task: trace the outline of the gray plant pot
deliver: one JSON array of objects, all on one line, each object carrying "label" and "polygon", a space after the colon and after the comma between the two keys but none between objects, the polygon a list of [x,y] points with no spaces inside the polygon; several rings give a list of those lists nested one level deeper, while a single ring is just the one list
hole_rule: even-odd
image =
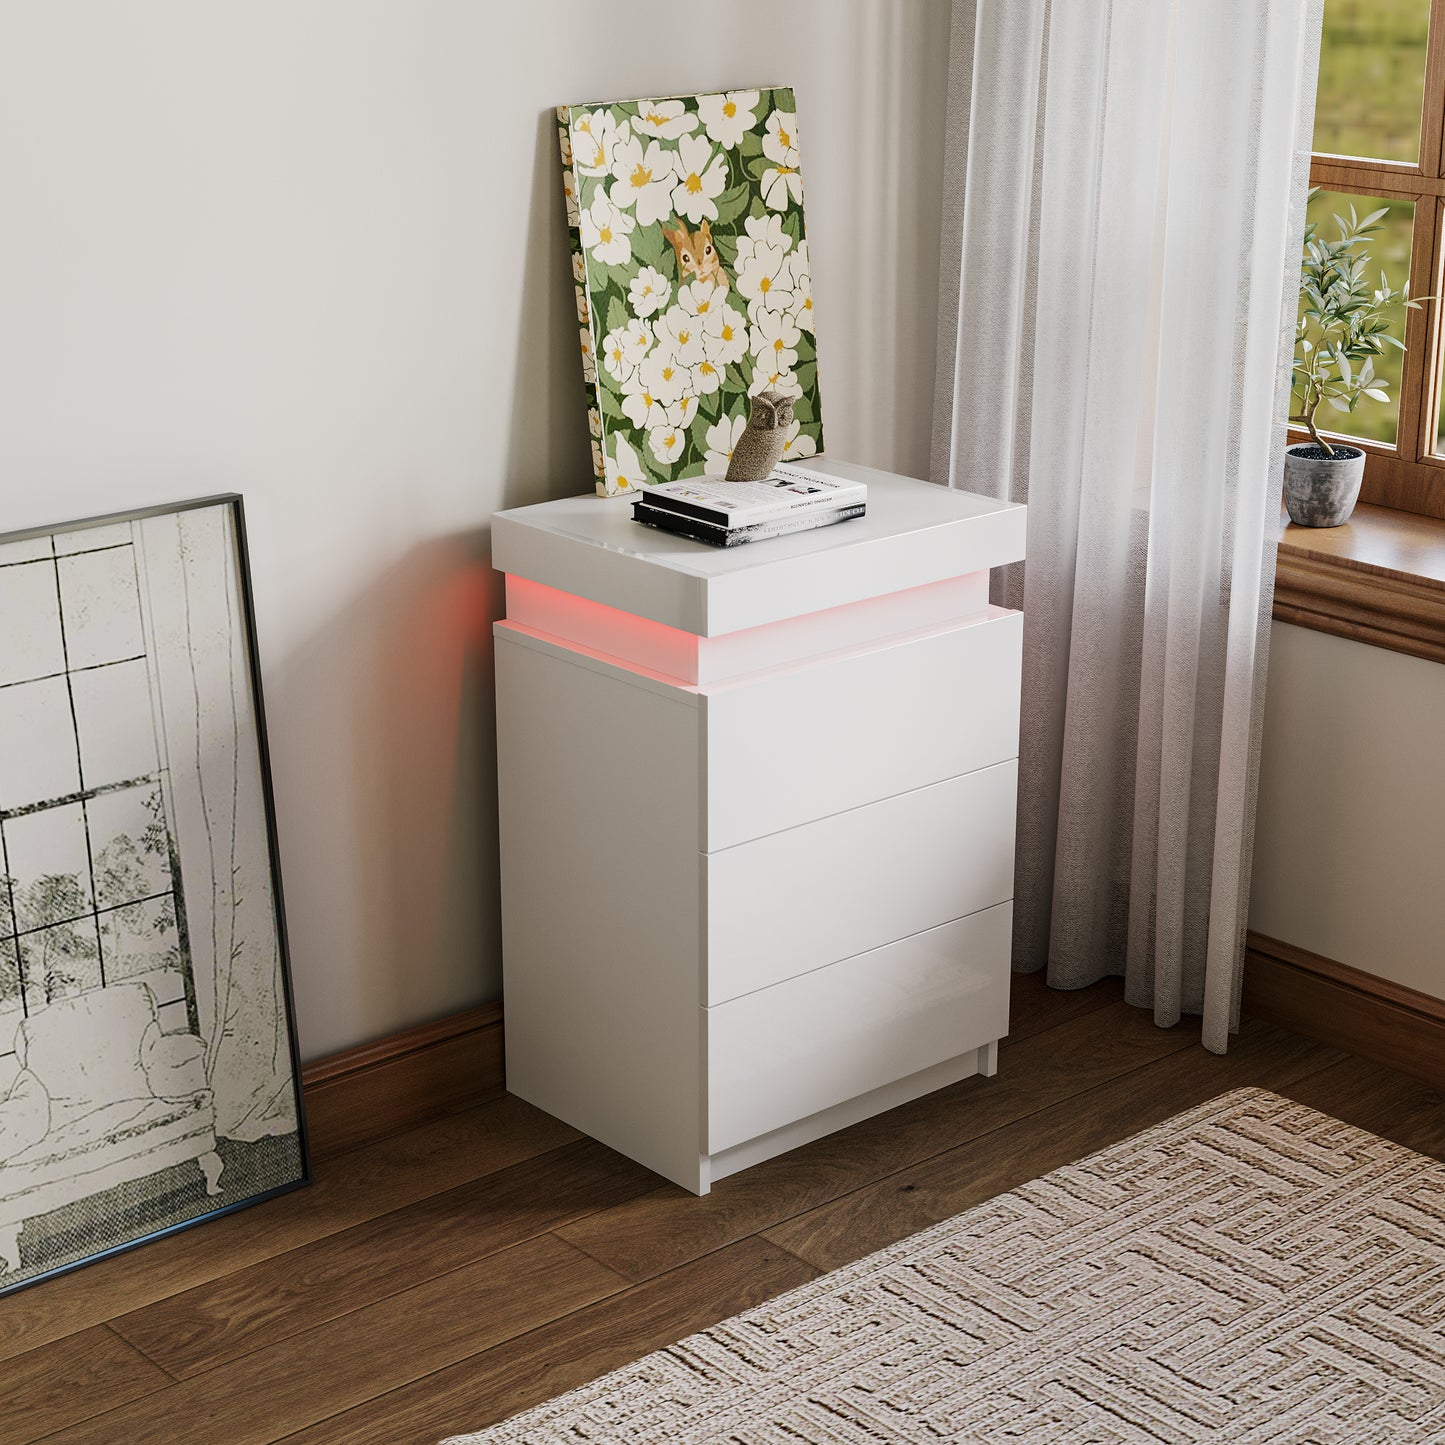
[{"label": "gray plant pot", "polygon": [[1335,444],[1332,458],[1322,448],[1311,442],[1288,445],[1285,456],[1284,495],[1289,517],[1297,525],[1313,527],[1333,527],[1341,525],[1349,519],[1361,489],[1365,455],[1359,448]]}]

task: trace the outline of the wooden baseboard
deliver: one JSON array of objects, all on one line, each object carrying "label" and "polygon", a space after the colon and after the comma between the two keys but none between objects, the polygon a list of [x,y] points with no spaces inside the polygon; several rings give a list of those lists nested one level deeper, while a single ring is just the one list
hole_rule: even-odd
[{"label": "wooden baseboard", "polygon": [[324,1159],[470,1106],[504,1090],[502,1005],[496,1001],[318,1060],[303,1068],[302,1079],[312,1160]]},{"label": "wooden baseboard", "polygon": [[1445,1089],[1445,1002],[1275,939],[1251,932],[1246,939],[1243,1008],[1249,1013]]}]

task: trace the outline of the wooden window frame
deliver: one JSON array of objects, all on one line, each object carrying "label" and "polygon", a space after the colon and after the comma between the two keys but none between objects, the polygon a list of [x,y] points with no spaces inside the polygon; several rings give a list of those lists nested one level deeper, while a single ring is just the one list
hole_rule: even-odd
[{"label": "wooden window frame", "polygon": [[[1415,203],[1410,270],[1412,294],[1442,296],[1442,265],[1445,261],[1445,0],[1431,0],[1418,164],[1314,153],[1309,182],[1324,189]],[[1363,448],[1367,454],[1361,500],[1375,505],[1445,519],[1445,455],[1435,454],[1440,400],[1442,347],[1441,306],[1438,302],[1407,313],[1396,444],[1390,445],[1332,432],[1326,434]],[[1290,427],[1290,441],[1309,439],[1304,428]]]}]

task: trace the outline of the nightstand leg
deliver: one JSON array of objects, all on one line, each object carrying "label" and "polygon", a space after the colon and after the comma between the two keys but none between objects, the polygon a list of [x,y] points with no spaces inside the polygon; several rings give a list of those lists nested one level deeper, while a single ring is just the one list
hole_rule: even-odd
[{"label": "nightstand leg", "polygon": [[984,1077],[991,1077],[996,1074],[998,1065],[998,1041],[995,1040],[978,1048],[977,1053],[977,1074]]}]

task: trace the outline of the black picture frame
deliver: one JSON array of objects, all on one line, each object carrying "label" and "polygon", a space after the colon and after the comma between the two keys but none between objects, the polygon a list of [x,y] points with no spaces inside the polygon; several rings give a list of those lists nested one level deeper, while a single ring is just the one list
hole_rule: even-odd
[{"label": "black picture frame", "polygon": [[[0,534],[0,593],[8,566],[45,568],[48,562],[35,544],[49,540],[61,637],[61,653],[74,733],[78,787],[73,798],[63,793],[55,800],[11,806],[6,802],[7,774],[0,766],[0,1003],[3,999],[4,946],[10,943],[29,1051],[24,1060],[11,1059],[8,1084],[0,1075],[0,1242],[11,1228],[16,1236],[0,1254],[0,1297],[117,1254],[304,1187],[312,1181],[275,809],[244,505],[240,493],[222,493],[169,504],[158,505]],[[220,870],[212,867],[212,934],[224,889],[228,894],[232,933],[226,965],[227,992],[212,1004],[208,1039],[200,1038],[201,992],[197,985],[187,917],[193,906],[170,793],[181,791],[171,769],[163,768],[165,711],[154,699],[164,694],[156,676],[162,669],[159,645],[153,657],[150,645],[161,629],[146,632],[144,586],[154,586],[155,577],[142,578],[141,537],[173,521],[180,542],[166,566],[180,578],[186,593],[187,648],[191,649],[191,683],[195,696],[195,774],[199,780],[206,766],[201,741],[203,711],[196,662],[216,654],[195,650],[190,636],[190,568],[205,565],[196,556],[198,540],[211,526],[195,519],[202,512],[216,515],[222,553],[229,552],[232,575],[220,579],[231,627],[227,640],[232,712],[231,872],[220,884]],[[126,1099],[114,1115],[121,1124],[116,1133],[95,1135],[103,1105],[92,1115],[73,1115],[73,1101],[65,1095],[65,1112],[49,1097],[49,1126],[41,1142],[6,1155],[7,1108],[21,1074],[43,1079],[31,1065],[41,1039],[29,1036],[47,1033],[62,1039],[87,1021],[79,1013],[107,989],[110,995],[100,1001],[101,1022],[112,1019],[123,1036],[115,1048],[114,1078],[151,1081],[153,1089],[180,1087],[196,1082],[198,1066],[205,1071],[207,1089],[178,1097],[191,1100],[189,1116],[175,1100],[156,1092],[150,1099]],[[52,821],[78,805],[84,823],[86,854],[89,867],[89,912],[62,924],[22,929],[24,908],[19,902],[6,839],[7,824],[26,823],[47,813]],[[142,778],[86,789],[85,772],[89,755],[76,702],[79,674],[112,674],[104,686],[135,688],[137,662],[144,666],[150,690],[157,763],[155,779]],[[272,985],[272,1026],[285,1032],[285,1081],[243,1113],[236,1138],[222,1133],[221,1094],[226,1093],[229,1114],[236,1116],[247,1099],[232,1100],[231,1070],[218,1079],[220,1054],[230,1046],[230,1059],[247,1044],[232,1028],[234,998],[229,989],[240,957],[259,957],[267,942],[274,951]],[[71,578],[77,594],[83,594],[89,581],[81,574],[84,560],[130,545],[135,572],[137,621],[147,646],[143,656],[73,668],[64,637]],[[33,1216],[48,1222],[39,1242],[22,1248],[29,1217],[17,1227],[8,1217],[16,1208],[7,1206],[17,1182],[44,1202],[57,1196],[44,1180],[62,1166],[67,1139],[85,1140],[87,1177],[105,1186]],[[95,969],[81,977],[90,957],[68,957],[67,985],[52,996],[52,972],[46,975],[43,992],[32,1011],[26,983],[28,963],[21,939],[40,939],[66,928],[88,948],[87,932],[93,914],[96,943]],[[148,785],[146,799],[153,825],[143,834],[147,845],[141,848],[129,834],[117,833],[98,849],[90,818],[103,797],[114,812],[120,798],[134,811],[135,801]],[[111,904],[106,889],[127,877],[123,868],[96,867],[112,854],[131,867],[170,868],[170,898],[155,893],[135,903]],[[263,859],[268,907],[237,882],[236,847],[241,812],[242,768],[255,767],[245,780],[250,833],[258,826],[261,837],[246,836],[246,860],[259,876]],[[0,748],[5,747],[6,703],[20,696],[19,689],[30,688],[24,705],[33,707],[40,698],[39,682],[49,686],[58,680],[52,676],[6,682],[4,644],[0,642]],[[148,980],[178,972],[184,981],[184,996],[162,1004]],[[132,1066],[130,1030],[145,1018],[141,990],[148,992],[154,1017],[146,1023],[138,1043],[140,1072]],[[93,595],[79,612],[94,631],[112,625]],[[156,1139],[150,1154],[104,1163],[105,1148],[113,1145],[117,1154],[139,1147],[135,1140]],[[130,970],[155,962],[157,969],[106,981],[106,960],[112,958]],[[59,549],[58,538],[97,538],[104,530],[109,539],[104,546]],[[37,1111],[30,1099],[11,1115],[33,1134]],[[254,936],[235,942],[236,917],[246,907]],[[116,1236],[108,1239],[101,1229],[89,1243],[83,1237],[87,1229],[109,1217]],[[195,1152],[204,1141],[204,1108],[210,1107],[211,1148],[204,1156]],[[272,1046],[273,1072],[265,1087],[280,1077],[281,1050]],[[201,786],[199,808],[210,834],[211,810]],[[205,1207],[198,1207],[194,1171],[198,1164]],[[142,940],[140,953],[125,953],[122,941]],[[8,1035],[7,1014],[0,1012],[0,1046]],[[73,1079],[78,1074],[73,1059],[58,1066]],[[69,875],[32,872],[40,883]],[[228,1187],[246,1192],[228,1199],[227,1170],[235,1181]],[[245,680],[235,678],[236,659],[244,661]],[[120,529],[130,530],[131,543],[115,540]],[[193,1058],[192,1038],[201,1045],[203,1058]],[[27,578],[27,588],[39,596],[39,583]],[[8,1148],[29,1134],[16,1135],[12,1129]],[[104,1061],[90,1072],[98,1077],[105,1073]],[[147,1159],[160,1162],[150,1171],[141,1167]],[[8,774],[15,777],[18,767],[12,756]],[[211,962],[214,969],[221,950],[213,948]],[[268,1016],[263,1005],[257,1023],[264,1023]],[[294,1118],[294,1131],[285,1129],[288,1118]],[[22,1031],[18,1023],[15,1035],[18,1049]],[[168,1012],[173,1018],[169,1027],[161,1016]],[[209,1106],[194,1103],[205,1094]],[[42,638],[40,651],[54,643]],[[85,686],[94,688],[94,679],[87,675]],[[118,839],[131,846],[116,849]],[[39,858],[47,849],[31,849]],[[96,1169],[97,1145],[102,1162]],[[260,928],[268,920],[269,936]],[[18,1259],[19,1270],[8,1267]]]}]

